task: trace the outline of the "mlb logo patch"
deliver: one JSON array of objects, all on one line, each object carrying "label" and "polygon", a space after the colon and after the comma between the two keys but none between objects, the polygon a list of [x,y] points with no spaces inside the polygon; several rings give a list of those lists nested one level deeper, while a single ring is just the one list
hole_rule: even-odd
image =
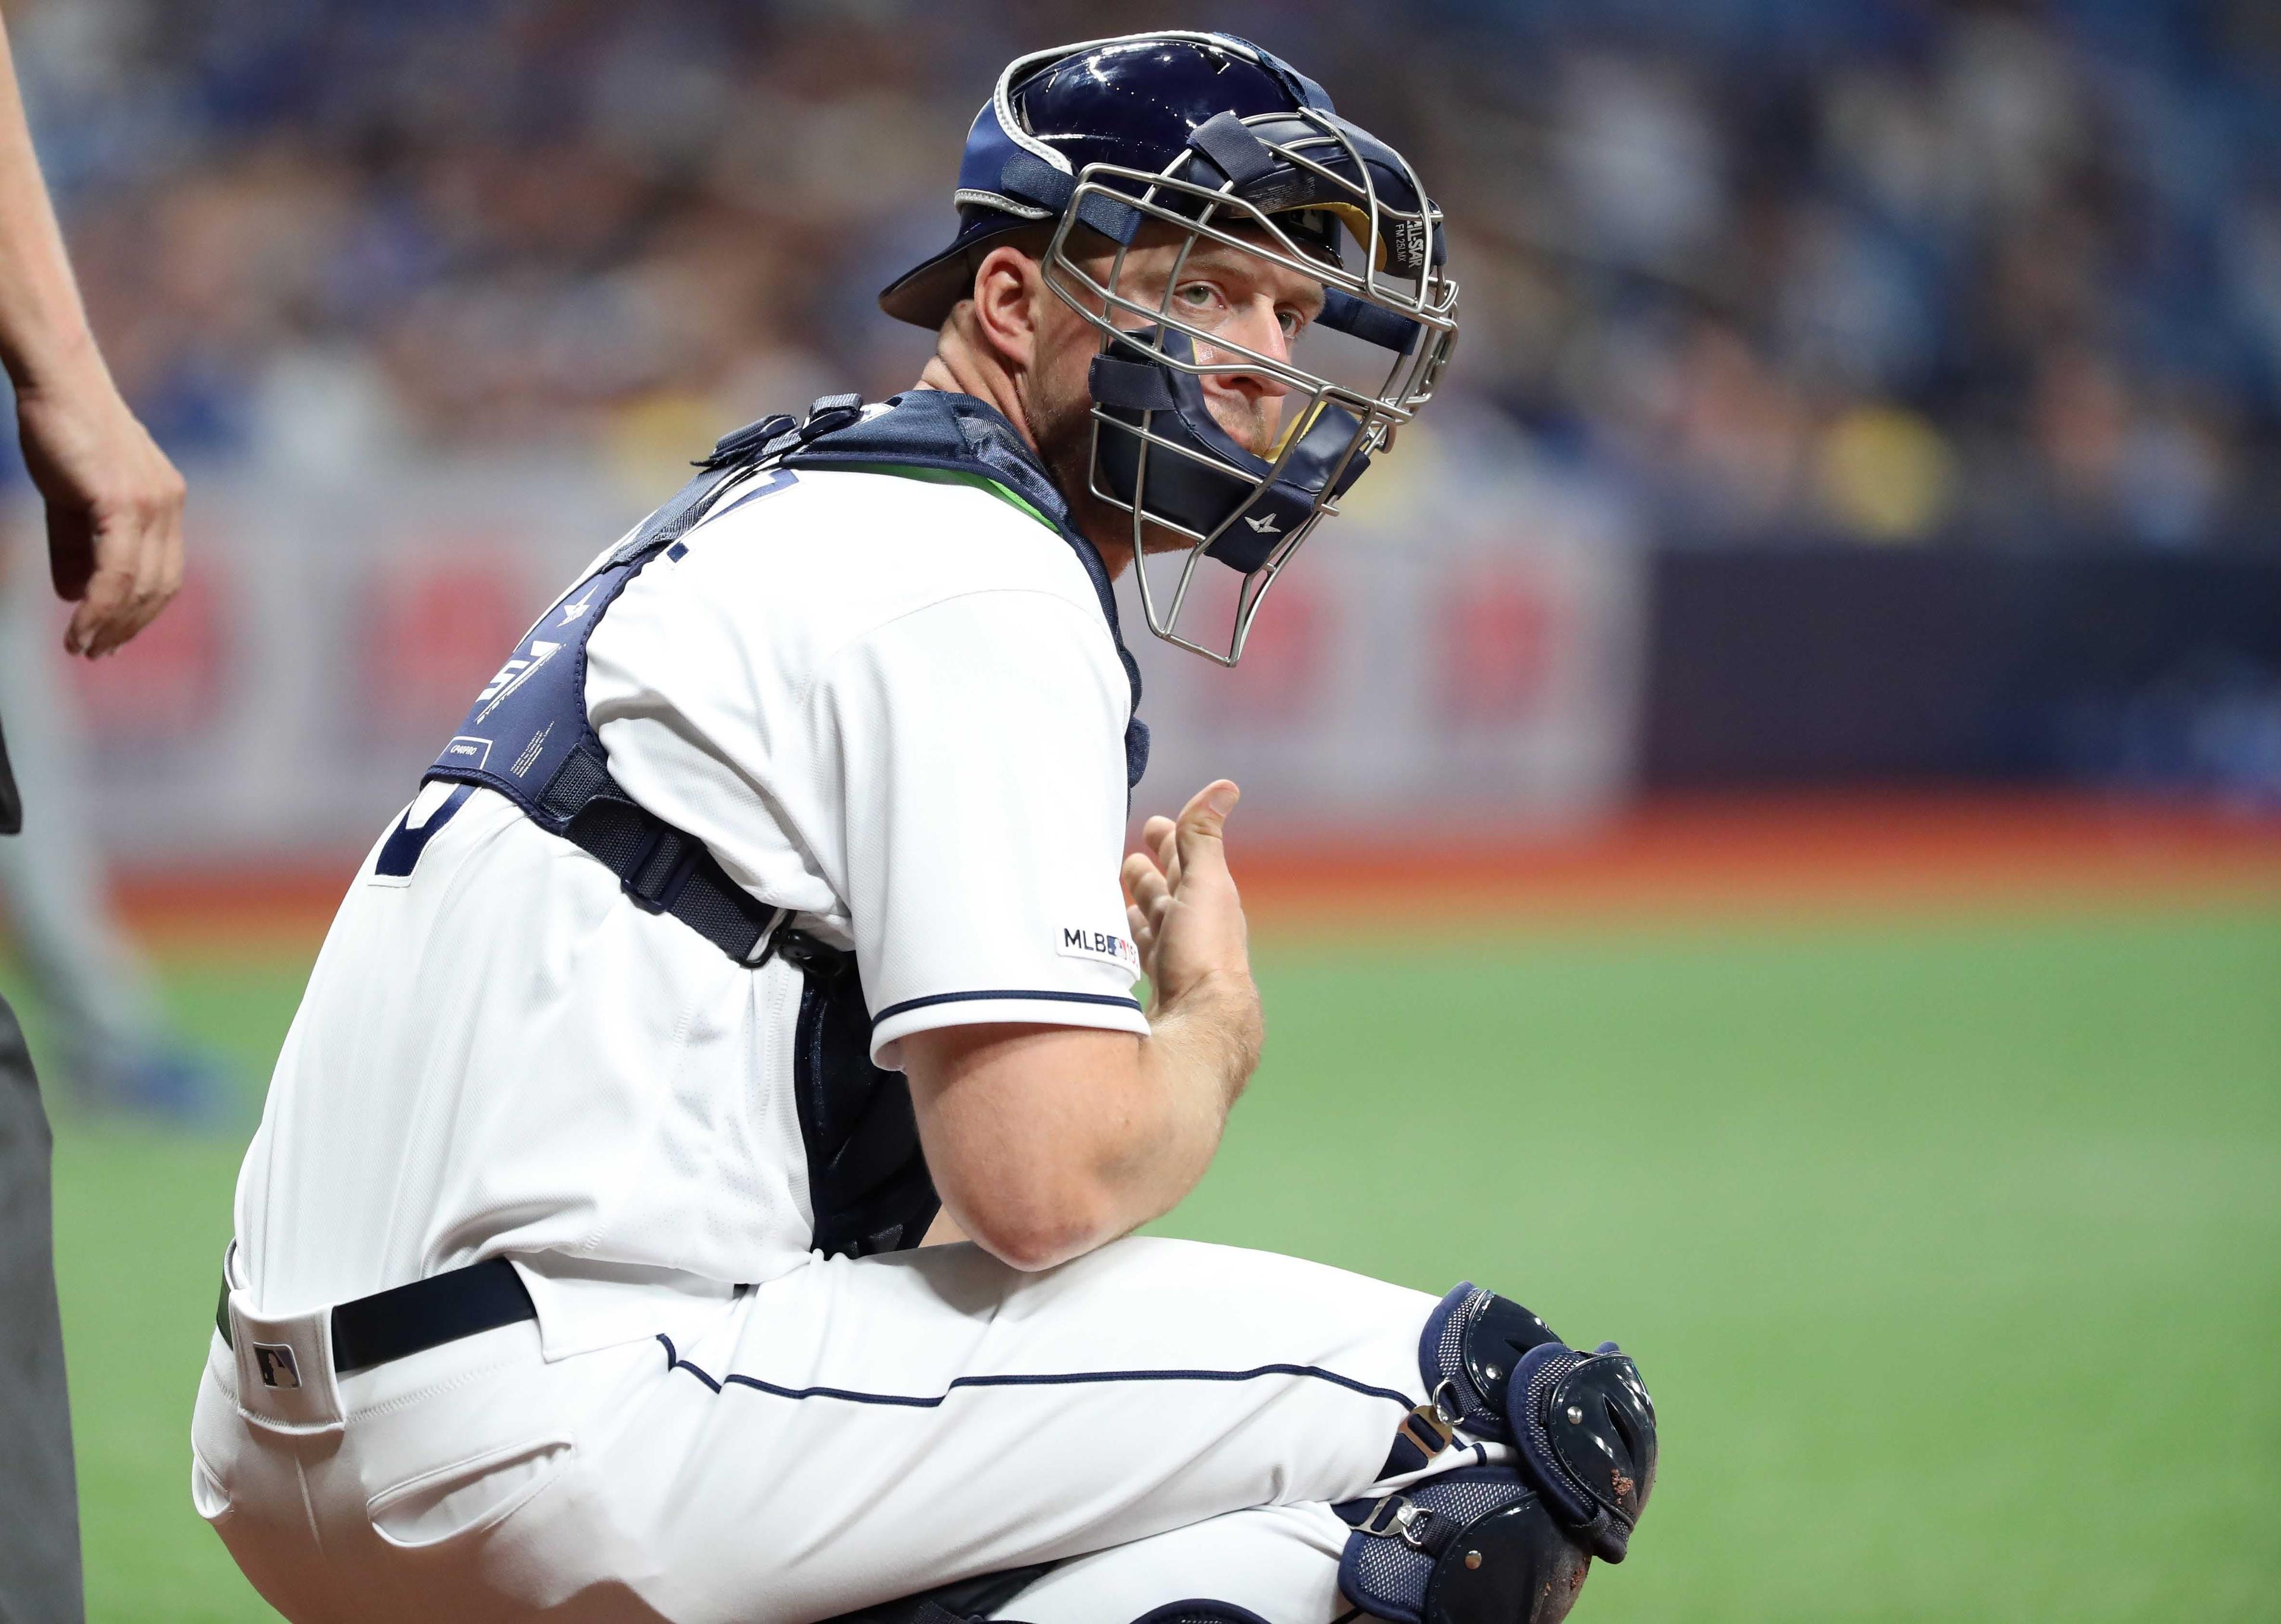
[{"label": "mlb logo patch", "polygon": [[273,1388],[298,1388],[302,1386],[294,1353],[290,1346],[254,1343],[252,1351],[264,1384]]},{"label": "mlb logo patch", "polygon": [[1063,928],[1055,948],[1062,956],[1087,959],[1117,966],[1136,978],[1141,973],[1138,948],[1129,940],[1115,934],[1076,927]]}]

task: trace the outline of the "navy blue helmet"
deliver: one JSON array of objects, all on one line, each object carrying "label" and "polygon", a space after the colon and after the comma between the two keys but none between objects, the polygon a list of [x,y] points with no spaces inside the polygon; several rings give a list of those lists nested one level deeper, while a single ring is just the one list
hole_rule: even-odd
[{"label": "navy blue helmet", "polygon": [[[994,243],[1029,228],[1049,229],[1045,282],[1100,331],[1102,349],[1092,363],[1094,494],[1132,515],[1136,560],[1150,531],[1188,542],[1177,584],[1163,603],[1146,568],[1135,570],[1151,630],[1170,641],[1233,665],[1266,591],[1307,536],[1427,399],[1455,342],[1457,284],[1447,275],[1442,218],[1405,158],[1337,113],[1323,88],[1272,53],[1231,35],[1165,31],[1058,47],[1010,63],[970,128],[955,194],[962,224],[952,244],[885,290],[881,307],[901,320],[937,328],[970,291],[974,266]],[[1148,228],[1179,246],[1179,265],[1202,243],[1249,253],[1321,283],[1323,309],[1287,354],[1265,355],[1216,333],[1174,300],[1175,275],[1142,288],[1125,263],[1137,237]],[[1232,373],[1271,379],[1285,391],[1283,438],[1264,456],[1238,443],[1208,409],[1202,380]],[[1202,644],[1179,629],[1198,561],[1209,556],[1242,574],[1226,643]]]}]

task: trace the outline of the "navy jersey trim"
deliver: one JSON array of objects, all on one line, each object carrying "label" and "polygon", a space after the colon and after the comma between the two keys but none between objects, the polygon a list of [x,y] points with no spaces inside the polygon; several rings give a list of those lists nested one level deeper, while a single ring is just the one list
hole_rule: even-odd
[{"label": "navy jersey trim", "polygon": [[932,1410],[939,1407],[959,1388],[1187,1381],[1241,1382],[1277,1376],[1318,1380],[1368,1397],[1388,1400],[1407,1411],[1417,1402],[1408,1396],[1311,1365],[1276,1363],[1243,1370],[1176,1369],[962,1376],[951,1379],[943,1392],[933,1396],[883,1394],[821,1386],[794,1389],[736,1373],[717,1379],[680,1357],[670,1338],[661,1334],[656,1337],[665,1349],[670,1369],[686,1370],[717,1395],[729,1386],[740,1386],[777,1397],[797,1401],[818,1398],[870,1405]]},{"label": "navy jersey trim", "polygon": [[452,819],[473,793],[474,785],[461,781],[418,829],[409,827],[413,808],[407,807],[388,835],[375,864],[375,876],[408,880],[428,843]]},{"label": "navy jersey trim", "polygon": [[912,1010],[946,1003],[976,1001],[1048,1001],[1105,1005],[1140,1012],[1143,1007],[1135,997],[1038,989],[1002,989],[946,993],[906,1001],[878,1012],[873,1018],[876,1025]]},{"label": "navy jersey trim", "polygon": [[1128,680],[1132,699],[1125,739],[1128,796],[1145,771],[1149,749],[1148,727],[1139,717],[1142,685],[1138,664],[1123,640],[1114,587],[1098,548],[1070,522],[1067,500],[1039,459],[1006,417],[983,400],[959,393],[919,387],[889,398],[890,412],[855,419],[785,454],[788,467],[846,468],[858,464],[980,476],[1018,495],[1052,525],[1076,553],[1091,580]]}]

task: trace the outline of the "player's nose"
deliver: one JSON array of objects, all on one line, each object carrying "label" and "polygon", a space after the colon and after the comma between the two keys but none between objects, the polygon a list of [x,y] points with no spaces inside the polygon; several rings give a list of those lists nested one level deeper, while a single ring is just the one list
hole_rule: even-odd
[{"label": "player's nose", "polygon": [[[1291,355],[1289,336],[1284,329],[1282,315],[1270,300],[1256,299],[1241,306],[1218,329],[1218,335],[1241,350],[1229,348],[1208,359],[1220,363],[1241,362],[1248,359],[1243,351],[1288,366]],[[1209,383],[1241,397],[1247,406],[1256,408],[1280,400],[1291,389],[1284,380],[1264,368],[1213,374]]]}]

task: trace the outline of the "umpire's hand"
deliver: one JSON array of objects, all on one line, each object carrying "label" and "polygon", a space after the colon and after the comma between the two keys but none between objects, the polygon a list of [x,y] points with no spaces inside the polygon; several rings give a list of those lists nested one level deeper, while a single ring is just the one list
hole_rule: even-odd
[{"label": "umpire's hand", "polygon": [[113,652],[152,622],[182,584],[184,480],[124,403],[91,343],[82,356],[53,375],[19,383],[17,411],[23,453],[29,475],[44,499],[52,580],[58,596],[79,604],[64,637],[67,651],[92,658]]}]

